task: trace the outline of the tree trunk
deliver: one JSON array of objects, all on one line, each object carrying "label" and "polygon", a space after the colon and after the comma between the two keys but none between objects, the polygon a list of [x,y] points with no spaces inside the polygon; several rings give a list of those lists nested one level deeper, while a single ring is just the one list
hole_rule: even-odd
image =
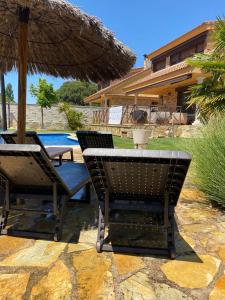
[{"label": "tree trunk", "polygon": [[8,130],[7,129],[7,122],[6,105],[6,101],[5,88],[5,84],[4,75],[5,74],[1,73],[1,89],[2,111],[2,126],[4,131]]},{"label": "tree trunk", "polygon": [[12,127],[11,126],[10,112],[10,99],[8,102],[8,106],[7,104],[8,108],[8,128]]},{"label": "tree trunk", "polygon": [[42,106],[41,109],[41,128],[44,129],[44,114]]}]

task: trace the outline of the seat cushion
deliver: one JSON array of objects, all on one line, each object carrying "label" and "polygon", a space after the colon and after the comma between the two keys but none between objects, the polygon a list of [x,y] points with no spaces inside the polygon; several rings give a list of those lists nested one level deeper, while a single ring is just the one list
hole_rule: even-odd
[{"label": "seat cushion", "polygon": [[69,191],[70,195],[73,195],[89,182],[91,181],[88,171],[84,163],[67,162],[62,165],[63,166],[58,167],[55,169],[58,174],[67,187],[68,191]]},{"label": "seat cushion", "polygon": [[54,158],[64,154],[68,152],[74,151],[73,150],[73,148],[69,147],[46,147],[45,149],[47,152],[50,158]]}]

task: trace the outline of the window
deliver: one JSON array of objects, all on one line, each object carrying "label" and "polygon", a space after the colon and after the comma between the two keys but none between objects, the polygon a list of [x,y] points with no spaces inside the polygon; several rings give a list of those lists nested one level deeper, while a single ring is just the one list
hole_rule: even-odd
[{"label": "window", "polygon": [[199,41],[201,42],[196,41],[196,42],[185,46],[181,48],[175,52],[170,56],[171,65],[173,65],[183,61],[189,57],[193,56],[194,54],[203,52],[204,51],[205,43],[204,41]]},{"label": "window", "polygon": [[199,53],[204,52],[205,44],[206,39],[208,34],[209,33],[205,32],[204,33],[193,38],[177,46],[172,49],[167,51],[152,59],[153,68],[153,72],[156,72],[165,68],[166,68],[166,57],[170,57],[170,65],[174,65],[178,63],[183,61],[189,57],[193,56],[195,53]]},{"label": "window", "polygon": [[202,43],[197,44],[196,49],[196,53],[200,53],[204,52],[205,44],[205,42],[200,42]]},{"label": "window", "polygon": [[166,60],[165,58],[160,60],[154,61],[153,62],[153,72],[156,72],[165,68],[166,66]]},{"label": "window", "polygon": [[179,63],[181,61],[180,58],[180,54],[178,53],[174,53],[176,54],[171,55],[170,60],[170,64],[173,65]]},{"label": "window", "polygon": [[189,57],[194,55],[196,53],[195,48],[196,47],[192,47],[184,50],[180,53],[180,57],[181,61],[182,61]]}]

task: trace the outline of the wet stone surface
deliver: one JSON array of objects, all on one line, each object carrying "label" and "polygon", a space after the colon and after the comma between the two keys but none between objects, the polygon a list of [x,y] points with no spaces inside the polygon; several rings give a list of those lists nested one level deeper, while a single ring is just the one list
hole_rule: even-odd
[{"label": "wet stone surface", "polygon": [[[210,205],[203,195],[192,186],[186,183],[176,208],[176,221],[177,225],[176,240],[177,258],[172,261],[165,257],[130,255],[114,253],[96,253],[95,246],[97,236],[95,204],[69,203],[66,215],[62,242],[57,243],[49,240],[39,240],[5,236],[0,236],[0,299],[48,299],[109,300],[113,299],[118,300],[218,300],[225,299],[225,220],[223,213]],[[133,232],[129,229],[125,232],[118,230],[111,232],[118,243],[145,246],[152,245],[160,247],[163,242],[163,234],[158,234],[146,231],[140,232],[132,237]],[[22,227],[38,225],[43,231],[47,226],[44,219],[21,218],[18,214],[10,219],[11,223],[17,222]],[[129,234],[130,238],[125,241],[123,237]]]}]

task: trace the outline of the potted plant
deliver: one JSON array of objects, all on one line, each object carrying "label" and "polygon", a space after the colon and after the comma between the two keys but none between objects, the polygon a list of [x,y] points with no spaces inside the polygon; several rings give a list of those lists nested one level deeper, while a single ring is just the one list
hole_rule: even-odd
[{"label": "potted plant", "polygon": [[136,149],[145,149],[148,143],[148,142],[150,135],[151,132],[149,130],[141,129],[134,129],[133,132],[133,141]]}]

